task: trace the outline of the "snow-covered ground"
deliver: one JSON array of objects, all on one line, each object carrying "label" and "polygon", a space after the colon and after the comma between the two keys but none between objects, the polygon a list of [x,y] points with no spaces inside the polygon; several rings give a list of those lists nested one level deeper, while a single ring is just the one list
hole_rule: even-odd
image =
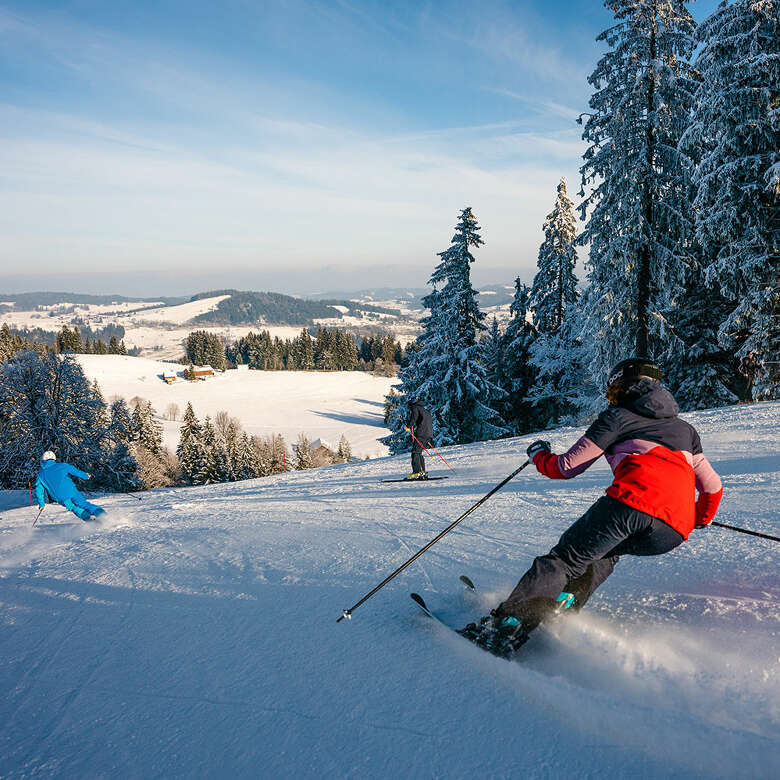
[{"label": "snow-covered ground", "polygon": [[[222,410],[239,419],[247,433],[258,435],[282,434],[289,444],[294,444],[300,433],[306,433],[310,439],[321,438],[337,444],[343,433],[351,444],[353,455],[358,457],[386,455],[389,450],[376,439],[389,433],[383,422],[385,396],[397,379],[376,376],[363,372],[301,372],[227,371],[204,381],[188,382],[182,379],[168,386],[161,379],[165,370],[183,371],[182,365],[120,355],[78,355],[78,359],[90,380],[97,379],[106,401],[117,395],[129,400],[136,396],[150,401],[159,415],[165,415],[169,404],[177,404],[182,415],[189,401],[198,417],[213,416]],[[163,420],[164,443],[174,451],[178,442],[181,422]]]},{"label": "snow-covered ground", "polygon": [[[780,717],[778,544],[714,527],[698,531],[678,550],[656,559],[625,558],[585,610],[538,631],[514,663],[491,657],[422,615],[407,596],[418,590],[444,618],[459,625],[478,617],[503,598],[537,553],[546,550],[608,483],[604,464],[569,482],[551,482],[528,469],[341,624],[335,619],[519,464],[530,437],[444,450],[457,473],[438,483],[381,484],[409,467],[406,455],[240,483],[104,498],[108,520],[84,525],[56,505],[47,509],[37,529],[30,508],[3,511],[0,521],[0,776],[114,777],[425,778],[777,778]],[[780,404],[760,404],[689,415],[726,486],[720,521],[778,534]],[[474,578],[480,593],[470,598],[457,580],[463,572]],[[559,449],[579,432],[559,429],[550,438]]]}]

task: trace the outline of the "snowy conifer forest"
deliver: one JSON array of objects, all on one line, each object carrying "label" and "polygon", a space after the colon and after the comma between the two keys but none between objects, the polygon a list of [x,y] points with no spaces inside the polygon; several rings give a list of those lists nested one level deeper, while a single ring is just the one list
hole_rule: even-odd
[{"label": "snowy conifer forest", "polygon": [[[386,441],[396,453],[412,444],[404,430],[405,397],[418,397],[433,411],[435,435],[445,442],[469,442],[584,420],[598,409],[610,367],[630,355],[649,357],[664,367],[666,381],[684,410],[780,398],[780,23],[777,3],[748,0],[723,4],[698,28],[682,0],[607,0],[616,22],[598,37],[608,49],[588,78],[593,90],[589,110],[580,116],[586,143],[578,205],[570,197],[562,178],[544,224],[537,271],[529,291],[518,278],[510,323],[502,335],[483,322],[468,272],[485,237],[470,206],[462,211],[451,243],[429,279],[435,290],[423,301],[429,312],[416,346],[400,373],[399,395],[390,397],[392,434]],[[587,247],[587,262],[576,276],[577,247]]]}]

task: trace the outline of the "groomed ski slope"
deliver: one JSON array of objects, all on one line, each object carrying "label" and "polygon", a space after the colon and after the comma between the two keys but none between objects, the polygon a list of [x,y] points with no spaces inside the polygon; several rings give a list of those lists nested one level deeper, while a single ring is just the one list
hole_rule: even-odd
[{"label": "groomed ski slope", "polygon": [[[529,437],[444,450],[457,475],[430,484],[382,484],[380,480],[405,473],[408,457],[395,457],[254,481],[104,499],[111,516],[101,524],[83,524],[57,507],[48,508],[36,529],[30,508],[2,512],[0,526],[0,777],[519,778],[777,778],[780,716],[778,637],[780,626],[779,544],[715,528],[698,531],[684,547],[657,559],[625,558],[583,614],[566,616],[536,634],[518,663],[488,656],[422,614],[407,595],[418,590],[444,618],[460,625],[484,613],[504,597],[537,552],[546,551],[609,482],[604,464],[570,482],[551,482],[528,469],[344,622],[335,619],[520,463]],[[780,404],[759,404],[689,415],[726,486],[719,520],[778,535]],[[580,431],[560,429],[549,436],[558,450],[574,440]],[[457,579],[466,572],[480,592],[471,598]]]}]

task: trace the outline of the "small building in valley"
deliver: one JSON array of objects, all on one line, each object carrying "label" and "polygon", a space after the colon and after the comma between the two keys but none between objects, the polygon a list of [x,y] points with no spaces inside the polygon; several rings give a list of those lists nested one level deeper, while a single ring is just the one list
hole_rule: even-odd
[{"label": "small building in valley", "polygon": [[209,377],[213,377],[215,373],[214,369],[210,366],[190,366],[184,370],[184,377],[191,381],[200,380],[204,381]]}]

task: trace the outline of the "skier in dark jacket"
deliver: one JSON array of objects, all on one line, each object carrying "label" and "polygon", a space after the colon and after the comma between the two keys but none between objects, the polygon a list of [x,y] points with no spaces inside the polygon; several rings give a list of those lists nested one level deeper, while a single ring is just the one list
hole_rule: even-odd
[{"label": "skier in dark jacket", "polygon": [[433,444],[433,429],[431,416],[418,398],[412,397],[407,402],[410,414],[407,430],[412,434],[412,448],[411,457],[412,473],[408,475],[407,479],[427,479],[427,474],[425,468],[425,462],[423,454],[423,448],[430,448]]},{"label": "skier in dark jacket", "polygon": [[45,507],[45,495],[48,494],[52,501],[58,502],[81,519],[86,521],[105,513],[102,508],[87,501],[85,497],[81,494],[70,479],[70,474],[86,481],[90,475],[66,463],[57,463],[55,454],[51,451],[47,451],[42,455],[41,469],[36,480],[35,491],[39,507],[42,511]]},{"label": "skier in dark jacket", "polygon": [[579,609],[612,572],[621,555],[655,556],[677,548],[695,528],[712,522],[723,494],[721,480],[704,455],[696,429],[677,417],[679,409],[672,395],[661,385],[661,370],[649,361],[634,358],[620,362],[609,375],[607,394],[610,407],[601,413],[580,439],[563,455],[553,455],[548,442],[539,440],[527,447],[528,456],[541,474],[553,479],[569,479],[579,475],[604,454],[615,478],[602,497],[566,531],[548,554],[536,558],[507,599],[478,624],[471,624],[460,632],[480,645],[500,655],[508,655],[526,641],[530,632],[553,610],[569,607]]}]

